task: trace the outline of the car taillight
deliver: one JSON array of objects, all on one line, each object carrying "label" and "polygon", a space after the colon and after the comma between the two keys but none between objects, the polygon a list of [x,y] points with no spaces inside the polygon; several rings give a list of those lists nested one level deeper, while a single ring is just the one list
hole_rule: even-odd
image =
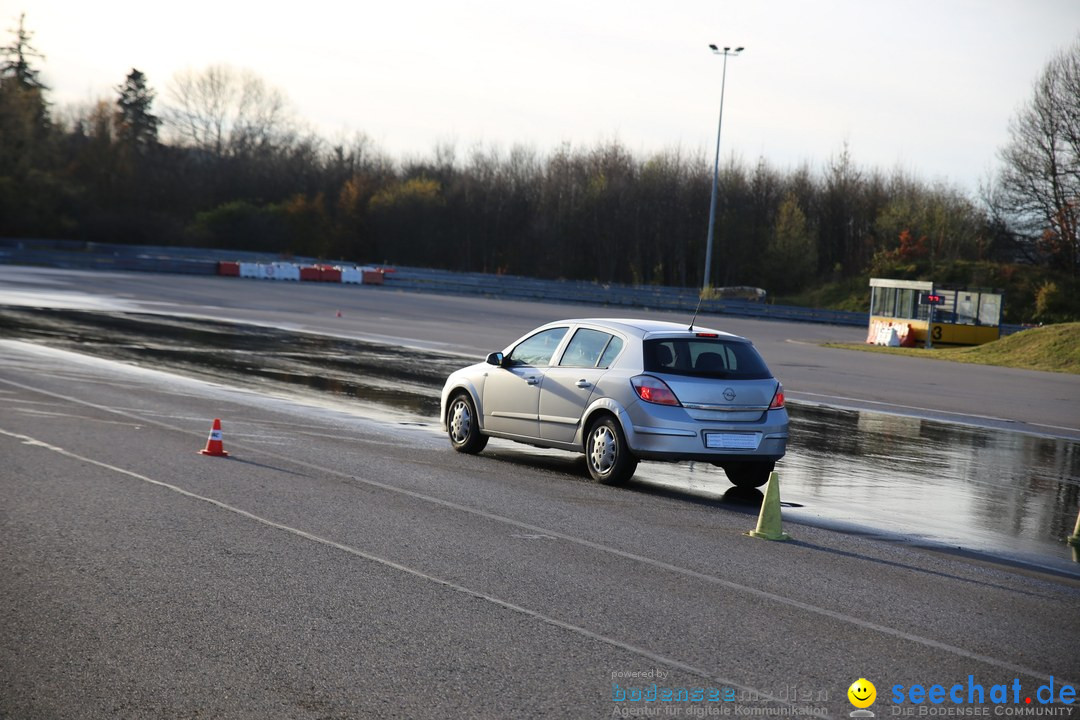
[{"label": "car taillight", "polygon": [[782,409],[785,405],[785,397],[782,384],[778,384],[778,385],[769,408],[770,409]]},{"label": "car taillight", "polygon": [[661,380],[651,376],[644,375],[631,378],[631,383],[640,399],[646,402],[663,405],[680,406],[680,402],[668,385]]}]

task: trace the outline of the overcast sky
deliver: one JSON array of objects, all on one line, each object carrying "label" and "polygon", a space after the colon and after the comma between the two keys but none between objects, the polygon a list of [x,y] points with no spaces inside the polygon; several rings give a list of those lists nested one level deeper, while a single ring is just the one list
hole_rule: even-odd
[{"label": "overcast sky", "polygon": [[1049,59],[1080,38],[1080,0],[679,0],[659,1],[369,0],[254,3],[218,0],[154,3],[141,0],[1,0],[3,28],[13,28],[23,10],[36,47],[47,57],[40,65],[56,105],[115,98],[115,89],[133,67],[145,72],[162,105],[174,72],[222,63],[249,69],[288,95],[296,115],[330,140],[363,132],[394,157],[428,156],[437,143],[454,142],[462,154],[477,142],[502,148],[524,143],[544,153],[563,142],[584,149],[614,139],[639,155],[676,147],[713,158],[723,59],[712,55],[707,44],[746,46],[744,54],[728,61],[721,155],[752,163],[762,156],[782,170],[807,162],[818,171],[847,143],[855,162],[862,167],[901,168],[928,181],[944,180],[971,192],[997,165],[997,150],[1006,142],[1009,119],[1031,96],[1033,84]]}]

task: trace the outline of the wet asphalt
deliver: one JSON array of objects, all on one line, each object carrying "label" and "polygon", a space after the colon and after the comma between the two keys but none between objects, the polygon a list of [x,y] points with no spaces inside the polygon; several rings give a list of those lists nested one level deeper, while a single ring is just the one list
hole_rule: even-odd
[{"label": "wet asphalt", "polygon": [[[0,718],[612,717],[631,707],[621,694],[650,687],[714,689],[725,700],[663,705],[669,716],[849,714],[847,687],[860,676],[878,685],[877,717],[919,710],[892,701],[896,686],[1018,683],[1020,712],[1043,685],[1079,685],[1080,579],[1063,537],[1076,519],[1078,475],[1074,419],[1058,410],[1040,416],[1019,400],[1016,413],[976,412],[979,388],[1010,377],[1030,382],[1033,399],[1056,391],[1059,403],[1074,403],[1075,381],[1042,373],[973,373],[965,380],[934,368],[925,385],[956,384],[936,408],[932,390],[902,403],[898,385],[907,362],[861,371],[878,396],[808,367],[835,356],[806,343],[837,334],[826,328],[799,328],[798,342],[787,343],[792,327],[771,326],[759,344],[771,366],[796,384],[791,450],[780,466],[786,544],[751,539],[760,493],[737,493],[711,465],[644,463],[626,488],[595,485],[576,456],[495,441],[477,458],[452,453],[432,418],[444,373],[534,327],[543,309],[495,304],[467,339],[456,315],[487,307],[482,299],[400,299],[371,289],[229,286],[216,280],[27,271],[16,289],[0,267],[0,295],[21,299],[0,316]],[[222,417],[228,459],[200,456],[213,417]],[[234,310],[224,312],[220,297],[238,288]]]},{"label": "wet asphalt", "polygon": [[[1063,539],[1072,532],[1080,499],[1080,445],[1063,439],[902,416],[795,402],[790,405],[793,432],[789,452],[779,466],[789,519],[949,551],[958,551],[1080,574],[1080,568]],[[15,308],[0,309],[0,335],[26,339],[111,359],[180,372],[237,386],[300,396],[319,394],[378,416],[380,412],[406,416],[407,420],[437,431],[438,394],[445,376],[464,363],[461,357],[440,352],[242,324],[119,312]],[[732,489],[722,472],[707,464],[646,463],[636,478],[651,490],[756,511],[762,494]],[[585,473],[578,456],[511,445],[495,454],[577,475]]]},{"label": "wet asphalt", "polygon": [[[1077,686],[1080,583],[1061,574],[992,563],[809,525],[786,523],[794,540],[779,544],[749,537],[753,511],[665,489],[645,476],[625,489],[596,485],[559,457],[537,456],[502,442],[476,458],[451,452],[441,435],[401,414],[370,417],[350,399],[324,403],[324,394],[203,380],[30,343],[1,340],[0,347],[0,682],[0,716],[24,718],[282,718],[611,717],[626,706],[626,693],[702,688],[732,700],[666,702],[684,718],[719,713],[846,715],[851,709],[845,689],[860,676],[877,683],[879,717],[906,709],[890,701],[890,688],[953,683],[1018,684],[1021,705],[1043,685]],[[212,417],[222,417],[228,459],[200,456]]]}]

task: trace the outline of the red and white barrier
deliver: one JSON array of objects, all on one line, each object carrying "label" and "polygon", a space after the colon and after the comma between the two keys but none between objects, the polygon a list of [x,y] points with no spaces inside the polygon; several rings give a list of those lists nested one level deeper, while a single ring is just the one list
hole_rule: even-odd
[{"label": "red and white barrier", "polygon": [[303,266],[293,263],[281,262],[265,263],[231,262],[222,261],[218,263],[218,274],[224,276],[273,280],[327,282],[351,284],[367,284],[382,285],[384,280],[384,274],[394,270],[371,266],[358,267],[354,266],[313,265]]},{"label": "red and white barrier", "polygon": [[263,279],[276,280],[285,280],[300,281],[299,267],[296,264],[275,262],[270,264],[260,264],[260,276]]},{"label": "red and white barrier", "polygon": [[891,321],[875,320],[870,323],[867,340],[867,344],[896,347],[915,347],[914,331],[910,324],[904,323],[895,323]]}]

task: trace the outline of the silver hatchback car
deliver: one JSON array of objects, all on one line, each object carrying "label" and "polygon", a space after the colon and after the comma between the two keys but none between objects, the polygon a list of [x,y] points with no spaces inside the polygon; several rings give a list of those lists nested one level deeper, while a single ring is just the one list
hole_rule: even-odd
[{"label": "silver hatchback car", "polygon": [[441,393],[441,422],[455,450],[478,454],[493,436],[535,445],[584,453],[591,476],[602,483],[619,484],[631,478],[640,459],[668,461],[704,461],[723,467],[730,481],[740,487],[759,487],[766,482],[775,462],[785,454],[789,428],[783,390],[749,340],[719,331],[664,322],[629,319],[571,319],[543,325],[482,362],[451,373]]}]

